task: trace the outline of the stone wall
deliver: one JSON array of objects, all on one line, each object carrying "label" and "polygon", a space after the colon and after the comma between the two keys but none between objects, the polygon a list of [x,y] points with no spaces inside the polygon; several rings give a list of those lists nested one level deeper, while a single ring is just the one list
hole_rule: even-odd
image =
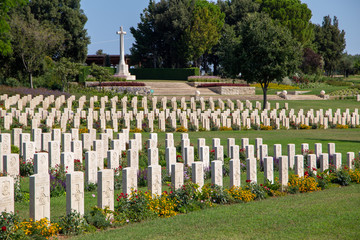
[{"label": "stone wall", "polygon": [[255,95],[255,87],[243,87],[225,86],[219,86],[217,87],[210,87],[209,89],[219,94],[224,95]]}]

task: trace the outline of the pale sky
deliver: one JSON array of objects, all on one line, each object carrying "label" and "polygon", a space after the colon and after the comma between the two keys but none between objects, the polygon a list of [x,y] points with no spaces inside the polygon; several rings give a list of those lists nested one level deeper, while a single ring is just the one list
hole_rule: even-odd
[{"label": "pale sky", "polygon": [[[122,25],[127,33],[125,37],[125,54],[130,53],[129,49],[134,41],[129,29],[131,26],[136,27],[138,22],[140,22],[140,13],[148,6],[149,0],[81,0],[81,6],[88,18],[88,21],[85,27],[88,31],[88,34],[91,38],[91,43],[88,47],[88,54],[94,54],[98,49],[102,49],[106,54],[119,54],[119,37],[116,33]],[[345,30],[346,34],[346,51],[350,54],[360,54],[360,33],[358,24],[360,24],[360,0],[302,0],[303,3],[306,3],[311,10],[313,15],[311,21],[317,24],[321,24],[324,16],[329,15],[332,17],[337,16],[339,20],[339,28]]]}]

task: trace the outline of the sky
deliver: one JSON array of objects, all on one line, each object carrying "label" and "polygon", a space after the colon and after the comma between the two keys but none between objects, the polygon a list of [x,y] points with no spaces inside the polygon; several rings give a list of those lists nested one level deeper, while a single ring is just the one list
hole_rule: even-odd
[{"label": "sky", "polygon": [[[102,49],[104,53],[111,54],[120,54],[120,46],[119,37],[116,33],[122,25],[127,34],[125,37],[125,54],[129,54],[134,39],[130,32],[130,27],[136,27],[140,20],[140,15],[148,5],[149,0],[81,0],[81,7],[86,15],[88,20],[85,26],[91,39],[91,43],[88,47],[88,54],[95,54],[97,50]],[[330,15],[332,17],[337,16],[339,23],[339,28],[345,30],[346,46],[345,51],[349,54],[360,54],[360,29],[358,25],[360,22],[360,0],[302,0],[302,2],[307,4],[313,15],[311,21],[316,24],[321,24],[324,16]]]}]

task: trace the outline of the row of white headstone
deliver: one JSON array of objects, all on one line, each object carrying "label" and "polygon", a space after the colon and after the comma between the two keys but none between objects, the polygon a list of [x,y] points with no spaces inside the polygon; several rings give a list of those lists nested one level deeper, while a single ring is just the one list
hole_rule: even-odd
[{"label": "row of white headstone", "polygon": [[[67,107],[60,111],[60,108],[65,101],[64,95],[56,99],[49,97],[38,96],[28,101],[29,97],[25,97],[31,106],[25,108],[25,112],[23,112],[23,105],[18,103],[18,109],[12,107],[10,113],[6,110],[0,110],[0,117],[4,117],[4,128],[9,130],[14,118],[26,127],[28,124],[28,117],[31,117],[31,125],[34,129],[39,127],[41,120],[45,120],[45,124],[49,127],[52,128],[56,119],[60,123],[61,131],[65,132],[69,122],[75,129],[80,127],[81,118],[86,119],[86,124],[88,129],[93,129],[96,121],[100,123],[99,127],[104,131],[109,124],[118,133],[119,121],[124,119],[124,124],[126,128],[130,128],[131,121],[136,121],[135,125],[138,129],[142,129],[145,119],[152,132],[154,129],[154,120],[158,120],[158,128],[162,131],[166,130],[166,120],[168,120],[172,128],[179,126],[187,128],[190,122],[198,131],[200,126],[210,131],[211,123],[218,127],[231,127],[234,125],[240,128],[249,128],[253,125],[260,127],[259,125],[270,126],[272,120],[278,129],[282,127],[289,129],[291,122],[308,125],[313,124],[321,125],[326,129],[331,124],[349,125],[355,127],[359,125],[359,119],[358,108],[351,113],[348,108],[343,114],[338,108],[333,114],[332,108],[325,111],[321,109],[315,112],[312,108],[305,114],[301,108],[296,115],[293,109],[287,112],[288,106],[286,102],[285,109],[280,109],[278,103],[275,104],[276,108],[270,111],[270,104],[265,110],[261,111],[261,103],[257,101],[255,110],[251,101],[246,101],[244,106],[243,102],[237,100],[236,106],[229,98],[225,108],[225,104],[220,98],[218,101],[219,108],[215,110],[215,102],[211,99],[209,99],[210,108],[206,109],[204,100],[200,98],[200,109],[193,98],[190,102],[191,108],[187,108],[187,104],[184,98],[181,99],[181,109],[177,108],[176,97],[171,100],[172,109],[167,108],[167,98],[161,98],[163,109],[156,108],[157,98],[152,97],[153,107],[151,111],[147,106],[147,98],[142,99],[143,110],[138,111],[138,102],[135,96],[131,101],[131,111],[128,111],[128,101],[126,96],[120,100],[122,104],[122,111],[117,111],[117,104],[119,101],[117,97],[110,99],[111,105],[110,110],[106,110],[107,97],[100,98],[101,106],[97,112],[94,107],[95,97],[90,98],[90,107],[86,112],[83,108],[86,101],[84,96],[78,99],[79,105],[74,113],[73,108],[74,95],[67,99]],[[49,104],[55,102],[55,107],[48,112]],[[5,99],[5,102],[15,102],[13,97]],[[36,108],[40,103],[44,106]]]},{"label": "row of white headstone", "polygon": [[[212,139],[212,147],[215,151],[215,160],[210,162],[209,153],[209,147],[205,145],[205,139],[198,139],[199,157],[200,161],[194,161],[194,149],[191,145],[187,134],[181,134],[181,148],[184,158],[184,163],[177,162],[173,134],[166,134],[165,144],[166,148],[166,164],[167,174],[171,176],[171,182],[174,189],[180,188],[184,183],[184,166],[192,166],[192,181],[202,187],[204,183],[204,173],[211,165],[211,178],[213,184],[223,186],[223,163],[224,155],[222,146],[219,138]],[[296,174],[302,177],[304,173],[304,154],[307,154],[308,144],[302,144],[302,154],[295,156],[295,145],[288,144],[288,156],[283,156],[280,144],[274,144],[274,157],[269,157],[267,151],[267,145],[263,144],[261,138],[256,139],[255,150],[253,145],[249,145],[249,139],[241,138],[241,145],[246,151],[247,180],[257,183],[257,158],[263,161],[265,179],[274,182],[274,159],[279,159],[279,180],[283,188],[287,186],[289,168],[294,168]],[[109,169],[101,169],[100,165],[104,166],[104,158],[98,156],[97,151],[86,151],[85,156],[85,182],[98,184],[98,206],[114,208],[114,168],[119,166],[119,155],[108,155]],[[36,220],[46,217],[50,219],[50,193],[49,158],[47,153],[40,152],[34,154],[34,174],[30,178],[30,217]],[[83,214],[84,210],[84,173],[74,171],[74,159],[72,158],[67,162],[65,157],[61,163],[66,169],[67,212],[76,211]],[[137,175],[139,168],[139,151],[142,144],[138,137],[142,135],[135,135],[134,139],[129,139],[129,148],[127,152],[127,167],[122,170],[122,190],[124,194],[131,194],[132,190],[137,189]],[[159,162],[157,143],[157,134],[151,134],[147,141],[148,161],[148,189],[155,195],[162,195],[161,168]],[[324,171],[329,168],[329,156],[332,156],[335,168],[340,169],[342,165],[342,158],[340,153],[335,153],[335,143],[328,143],[328,153],[322,153],[322,144],[315,144],[315,154],[308,154],[308,160],[309,171],[316,171],[316,159],[320,158],[320,171]],[[227,147],[230,158],[230,186],[240,186],[241,173],[239,152],[241,147],[235,144],[235,138],[228,138]],[[0,211],[14,211],[14,176],[10,176],[0,178],[2,188],[0,198]],[[350,151],[347,155],[347,167],[353,168],[354,153]],[[107,152],[113,153],[117,151],[111,150]],[[289,159],[294,158],[294,163]],[[66,152],[61,155],[66,156]]]}]

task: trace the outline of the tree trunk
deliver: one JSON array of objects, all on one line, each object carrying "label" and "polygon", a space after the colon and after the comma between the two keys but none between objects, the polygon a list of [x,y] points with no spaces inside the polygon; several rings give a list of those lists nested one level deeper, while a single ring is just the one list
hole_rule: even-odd
[{"label": "tree trunk", "polygon": [[265,110],[267,103],[267,86],[264,86],[263,89],[263,110]]},{"label": "tree trunk", "polygon": [[30,87],[33,88],[33,81],[32,76],[32,72],[29,72],[29,75]]}]

